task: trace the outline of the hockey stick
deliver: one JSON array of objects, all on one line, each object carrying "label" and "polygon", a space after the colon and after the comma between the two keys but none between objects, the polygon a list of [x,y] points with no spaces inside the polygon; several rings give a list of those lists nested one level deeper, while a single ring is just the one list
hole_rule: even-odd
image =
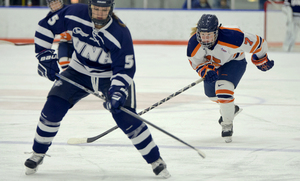
[{"label": "hockey stick", "polygon": [[[204,153],[191,145],[185,142],[177,137],[166,131],[148,121],[142,118],[138,115],[133,113],[127,109],[123,107],[120,107],[120,111],[121,110],[126,113],[146,123],[164,133],[180,142],[193,149],[203,158],[205,158],[206,157]],[[105,100],[104,96],[101,95],[92,91],[77,83],[67,78],[62,75],[58,74],[56,74],[56,76],[63,80],[64,80],[77,87],[85,91],[98,97],[104,101],[106,101]]]},{"label": "hockey stick", "polygon": [[[0,44],[8,44],[18,46],[35,45],[34,44],[36,43],[14,43],[10,41],[4,40],[0,40]],[[52,42],[54,43],[58,43],[61,41],[59,40],[55,41]]]},{"label": "hockey stick", "polygon": [[29,45],[34,45],[34,43],[14,43],[10,41],[4,40],[0,40],[0,44],[5,44],[18,46]]},{"label": "hockey stick", "polygon": [[[203,81],[202,77],[201,79],[198,80],[181,89],[156,103],[149,107],[138,113],[138,115],[141,115],[151,110],[167,101],[176,96],[189,89],[194,86]],[[68,144],[77,144],[90,143],[95,141],[113,131],[117,129],[118,127],[119,126],[114,126],[108,130],[96,136],[88,138],[71,138],[68,140]]]},{"label": "hockey stick", "polygon": [[[33,45],[36,43],[14,43],[15,46],[24,46],[29,45]],[[55,41],[52,42],[54,43],[58,43],[61,41],[59,40]]]}]

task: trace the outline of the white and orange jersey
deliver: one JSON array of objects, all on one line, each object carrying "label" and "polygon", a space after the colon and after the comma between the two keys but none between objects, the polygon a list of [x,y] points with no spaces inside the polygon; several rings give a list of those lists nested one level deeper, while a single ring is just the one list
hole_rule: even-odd
[{"label": "white and orange jersey", "polygon": [[244,52],[252,53],[258,55],[256,56],[260,58],[266,55],[268,48],[267,44],[265,40],[259,36],[244,32],[237,28],[224,27],[220,27],[215,45],[210,48],[205,48],[198,42],[195,33],[189,40],[187,50],[187,55],[190,63],[193,69],[195,69],[198,73],[198,69],[202,66],[208,63],[212,63],[218,68],[228,62],[232,60],[241,60],[245,58]]}]

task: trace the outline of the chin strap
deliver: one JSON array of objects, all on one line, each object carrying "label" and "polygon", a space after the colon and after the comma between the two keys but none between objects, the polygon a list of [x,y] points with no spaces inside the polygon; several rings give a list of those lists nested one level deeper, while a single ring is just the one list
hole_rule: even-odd
[{"label": "chin strap", "polygon": [[111,17],[110,15],[107,16],[109,17],[104,20],[100,20],[93,18],[92,17],[92,21],[93,21],[95,25],[104,26],[110,21]]}]

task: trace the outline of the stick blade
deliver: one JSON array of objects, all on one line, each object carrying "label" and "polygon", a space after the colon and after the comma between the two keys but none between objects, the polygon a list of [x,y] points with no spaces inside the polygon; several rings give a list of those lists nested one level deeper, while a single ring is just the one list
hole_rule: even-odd
[{"label": "stick blade", "polygon": [[196,151],[198,152],[198,153],[203,159],[206,158],[206,154],[203,152],[197,149]]},{"label": "stick blade", "polygon": [[73,145],[87,143],[87,138],[70,138],[67,142],[68,144]]},{"label": "stick blade", "polygon": [[0,39],[0,44],[11,45],[15,45],[15,44],[9,41],[1,40]]}]

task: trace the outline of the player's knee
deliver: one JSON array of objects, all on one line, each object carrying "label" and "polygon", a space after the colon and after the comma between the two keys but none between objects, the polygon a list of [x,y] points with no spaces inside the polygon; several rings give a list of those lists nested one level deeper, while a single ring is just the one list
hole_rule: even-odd
[{"label": "player's knee", "polygon": [[70,103],[67,101],[59,97],[55,96],[49,96],[47,100],[41,113],[41,121],[48,122],[60,122],[67,112],[70,107]]},{"label": "player's knee", "polygon": [[[122,111],[118,114],[112,114],[113,117],[119,128],[126,134],[133,131],[134,130],[140,126],[143,122],[140,120]],[[136,114],[135,109],[124,107],[127,109],[132,112]]]}]

